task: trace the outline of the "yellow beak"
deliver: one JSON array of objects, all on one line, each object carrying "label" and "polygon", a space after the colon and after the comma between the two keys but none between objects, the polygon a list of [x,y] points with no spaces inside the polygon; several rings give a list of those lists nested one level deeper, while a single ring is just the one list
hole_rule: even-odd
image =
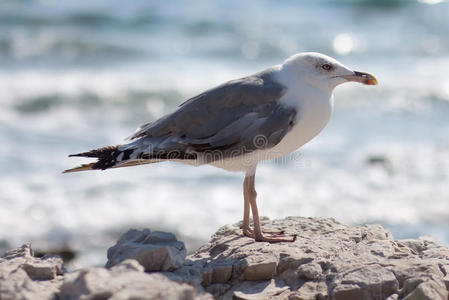
[{"label": "yellow beak", "polygon": [[338,76],[345,79],[348,81],[352,81],[361,83],[367,85],[377,85],[378,83],[377,79],[372,75],[371,74],[362,72],[354,71],[354,74],[348,75],[346,75]]}]

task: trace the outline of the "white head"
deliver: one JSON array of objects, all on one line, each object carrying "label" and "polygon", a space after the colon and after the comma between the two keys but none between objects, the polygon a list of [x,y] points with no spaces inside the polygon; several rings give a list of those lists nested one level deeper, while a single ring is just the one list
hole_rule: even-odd
[{"label": "white head", "polygon": [[319,53],[311,52],[306,52],[293,55],[284,62],[282,66],[283,70],[288,72],[289,76],[291,76],[293,80],[301,80],[318,89],[331,92],[336,86],[345,82],[352,81],[362,83],[368,85],[376,85],[378,80],[371,74],[351,70],[336,60],[328,56]]}]

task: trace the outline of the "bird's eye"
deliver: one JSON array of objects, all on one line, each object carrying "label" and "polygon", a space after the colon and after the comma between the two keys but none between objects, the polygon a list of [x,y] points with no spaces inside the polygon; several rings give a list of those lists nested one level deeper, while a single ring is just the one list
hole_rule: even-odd
[{"label": "bird's eye", "polygon": [[321,68],[327,71],[329,71],[333,68],[332,65],[328,64],[324,64],[320,67],[323,67]]}]

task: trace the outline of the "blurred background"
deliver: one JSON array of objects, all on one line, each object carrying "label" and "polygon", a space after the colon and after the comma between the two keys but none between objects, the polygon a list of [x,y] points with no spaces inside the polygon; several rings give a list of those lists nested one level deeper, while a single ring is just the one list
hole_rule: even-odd
[{"label": "blurred background", "polygon": [[311,142],[288,158],[260,164],[257,176],[259,212],[273,219],[291,215],[332,217],[348,225],[379,223],[391,230],[397,239],[430,235],[449,246],[449,2],[435,0],[405,1],[352,0],[264,1],[120,1],[114,0],[78,1],[2,1],[0,7],[0,252],[30,241],[35,249],[46,251],[68,248],[76,251],[73,268],[105,264],[105,250],[130,227],[172,231],[185,241],[190,251],[207,240],[220,226],[241,220],[243,212],[242,175],[205,166],[197,168],[171,163],[166,163],[105,171],[61,175],[61,171],[87,160],[67,158],[68,154],[120,143],[140,125],[171,111],[181,102],[213,86],[234,78],[247,75],[279,63],[294,53],[305,51],[321,52],[338,59],[350,68],[375,74],[381,84],[377,87],[348,84],[335,89],[335,113],[325,130]]}]

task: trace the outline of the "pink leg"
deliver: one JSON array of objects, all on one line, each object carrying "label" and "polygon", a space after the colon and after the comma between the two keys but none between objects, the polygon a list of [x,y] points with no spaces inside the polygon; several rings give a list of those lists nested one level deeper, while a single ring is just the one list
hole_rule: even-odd
[{"label": "pink leg", "polygon": [[[281,231],[273,235],[264,236],[260,226],[260,222],[256,200],[257,196],[257,193],[255,189],[255,175],[248,175],[248,173],[245,177],[243,187],[244,185],[244,216],[242,228],[245,236],[251,237],[255,239],[255,241],[262,242],[292,242],[296,240],[296,236],[283,236]],[[249,207],[251,207],[252,215],[253,215],[254,231],[249,228]]]}]

